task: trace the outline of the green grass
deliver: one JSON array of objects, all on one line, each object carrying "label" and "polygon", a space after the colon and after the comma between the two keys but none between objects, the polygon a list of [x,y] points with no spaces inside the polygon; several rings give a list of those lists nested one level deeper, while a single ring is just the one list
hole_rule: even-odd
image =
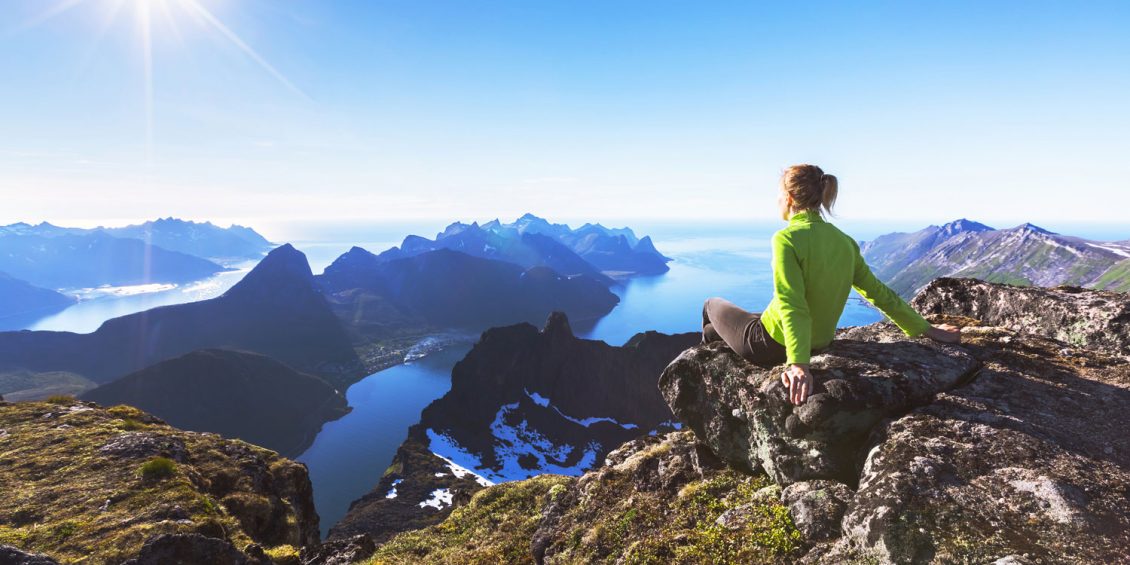
[{"label": "green grass", "polygon": [[172,460],[165,457],[157,456],[140,465],[139,470],[139,475],[146,480],[158,480],[170,477],[176,474],[176,463]]}]

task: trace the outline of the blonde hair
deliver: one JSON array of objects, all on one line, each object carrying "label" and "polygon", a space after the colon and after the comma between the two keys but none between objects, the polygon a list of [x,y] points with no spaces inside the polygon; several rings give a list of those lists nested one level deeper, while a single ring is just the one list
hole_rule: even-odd
[{"label": "blonde hair", "polygon": [[822,215],[821,206],[830,215],[838,193],[838,179],[833,175],[825,174],[819,166],[808,164],[799,164],[788,167],[783,173],[781,179],[781,188],[792,197],[794,211],[814,210]]}]

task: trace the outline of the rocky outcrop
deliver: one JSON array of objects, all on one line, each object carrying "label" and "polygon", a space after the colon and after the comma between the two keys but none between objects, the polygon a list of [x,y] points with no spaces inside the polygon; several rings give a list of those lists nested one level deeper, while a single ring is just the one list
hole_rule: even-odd
[{"label": "rocky outcrop", "polygon": [[628,440],[657,429],[670,429],[672,415],[654,384],[655,375],[683,349],[701,339],[698,333],[667,335],[654,332],[639,333],[621,347],[575,337],[563,312],[550,315],[542,331],[526,323],[486,330],[471,351],[452,370],[452,390],[426,408],[374,490],[352,504],[348,513],[329,533],[333,539],[365,532],[380,540],[401,531],[439,522],[485,484],[524,479],[542,473],[577,475],[598,465],[608,451]]},{"label": "rocky outcrop", "polygon": [[901,332],[883,324],[839,332],[838,337],[824,353],[813,357],[811,366],[816,382],[808,401],[800,407],[791,404],[780,378],[783,367],[763,368],[746,362],[720,341],[686,350],[664,370],[658,385],[676,417],[687,425],[725,461],[751,471],[763,468],[778,484],[785,485],[801,480],[830,479],[853,485],[858,474],[856,453],[878,421],[931,402],[935,394],[958,385],[980,365],[973,357],[956,347],[900,340]]},{"label": "rocky outcrop", "polygon": [[[396,536],[378,550],[379,562],[441,562],[460,551],[473,556],[484,547],[505,547],[512,562],[578,563],[585,562],[897,563],[1122,563],[1130,556],[1130,394],[1130,365],[1117,351],[1068,343],[1033,332],[1022,332],[974,318],[931,314],[932,321],[960,325],[963,343],[948,346],[908,339],[889,323],[839,330],[835,344],[813,360],[817,391],[801,408],[783,404],[776,372],[749,366],[721,345],[694,346],[673,362],[663,376],[665,393],[690,430],[631,441],[608,455],[604,465],[570,481],[552,485],[524,481],[486,488],[441,524]],[[489,520],[470,511],[483,501],[496,500],[524,489],[529,493],[521,504],[524,527],[485,532]],[[1122,297],[1085,290],[1079,303],[1099,311],[1117,310]],[[1021,289],[1036,308],[1045,289]],[[455,534],[476,531],[474,546]],[[916,303],[927,304],[935,297],[920,296]],[[1018,292],[998,284],[994,292]],[[712,461],[714,452],[730,465]],[[923,292],[941,292],[941,283]]]},{"label": "rocky outcrop", "polygon": [[979,319],[985,324],[1006,328],[1016,332],[1043,335],[1075,346],[1099,350],[1130,357],[1130,294],[1110,291],[1097,291],[1068,286],[1049,288],[1038,288],[989,283],[975,279],[949,278],[937,278],[913,299],[912,305],[922,313],[958,315]]},{"label": "rocky outcrop", "polygon": [[49,403],[0,403],[0,486],[0,539],[25,553],[41,553],[61,562],[85,561],[119,563],[135,558],[137,563],[268,563],[274,556],[297,555],[301,548],[317,546],[319,539],[319,520],[314,508],[311,485],[304,465],[279,457],[276,453],[236,440],[225,440],[216,435],[180,431],[135,408],[125,406],[103,409],[92,403],[59,399]]}]

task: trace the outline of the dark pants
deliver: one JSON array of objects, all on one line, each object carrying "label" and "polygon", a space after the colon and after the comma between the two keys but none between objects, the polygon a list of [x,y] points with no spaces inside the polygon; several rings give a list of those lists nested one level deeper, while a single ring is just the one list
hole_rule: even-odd
[{"label": "dark pants", "polygon": [[760,314],[749,312],[722,298],[713,297],[706,300],[703,309],[703,342],[722,340],[740,356],[753,363],[768,367],[784,363],[787,357],[785,348],[770,336],[760,322]]}]

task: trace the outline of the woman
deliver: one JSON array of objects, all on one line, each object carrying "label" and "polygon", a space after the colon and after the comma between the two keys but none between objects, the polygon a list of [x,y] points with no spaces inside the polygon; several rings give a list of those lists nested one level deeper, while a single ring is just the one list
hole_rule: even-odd
[{"label": "woman", "polygon": [[856,241],[825,220],[821,208],[830,213],[837,196],[838,184],[835,176],[826,174],[816,165],[802,164],[789,167],[782,175],[778,203],[782,218],[789,224],[771,237],[774,298],[761,314],[748,312],[721,298],[710,298],[705,302],[703,312],[703,342],[723,340],[737,353],[751,362],[767,367],[786,362],[787,368],[781,377],[789,392],[790,401],[798,405],[806,400],[813,387],[813,379],[809,367],[810,355],[830,345],[851,287],[877,307],[909,337],[924,335],[941,342],[959,343],[960,335],[956,327],[949,325],[933,326],[872,274],[862,257]]}]

